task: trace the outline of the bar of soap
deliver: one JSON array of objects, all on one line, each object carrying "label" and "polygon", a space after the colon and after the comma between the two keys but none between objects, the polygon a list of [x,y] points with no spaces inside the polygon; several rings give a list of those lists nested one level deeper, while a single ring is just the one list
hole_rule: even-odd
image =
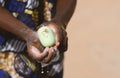
[{"label": "bar of soap", "polygon": [[55,39],[55,34],[51,28],[47,26],[42,26],[44,27],[39,28],[37,32],[38,34],[39,39],[41,43],[44,47],[49,47],[54,45],[56,40]]}]

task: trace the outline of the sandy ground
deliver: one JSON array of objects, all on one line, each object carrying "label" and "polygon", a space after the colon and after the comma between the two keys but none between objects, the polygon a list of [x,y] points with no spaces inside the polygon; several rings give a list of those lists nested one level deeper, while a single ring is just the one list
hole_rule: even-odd
[{"label": "sandy ground", "polygon": [[66,55],[65,60],[65,69],[64,78],[120,78],[120,34],[120,0],[78,0],[76,10],[69,24],[67,29],[69,38],[69,50],[64,54]]}]

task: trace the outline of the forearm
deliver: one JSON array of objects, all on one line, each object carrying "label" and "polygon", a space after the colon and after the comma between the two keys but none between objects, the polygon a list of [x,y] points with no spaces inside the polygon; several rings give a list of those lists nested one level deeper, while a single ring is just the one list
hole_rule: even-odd
[{"label": "forearm", "polygon": [[56,14],[54,18],[53,17],[53,21],[57,22],[58,23],[63,25],[65,29],[70,19],[73,14],[76,4],[76,0],[57,0],[56,10]]},{"label": "forearm", "polygon": [[22,38],[26,40],[28,38],[26,37],[30,35],[27,35],[32,33],[30,32],[33,32],[31,29],[21,22],[14,17],[13,18],[12,14],[5,9],[1,7],[0,8],[0,28],[1,28],[16,35],[21,37]]}]

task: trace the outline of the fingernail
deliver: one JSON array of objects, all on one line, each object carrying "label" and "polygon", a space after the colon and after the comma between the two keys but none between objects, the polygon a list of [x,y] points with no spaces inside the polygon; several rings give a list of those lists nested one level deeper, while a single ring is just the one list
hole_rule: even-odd
[{"label": "fingernail", "polygon": [[56,44],[57,48],[60,44],[58,41]]},{"label": "fingernail", "polygon": [[49,51],[49,48],[47,46],[44,51],[47,52]]}]

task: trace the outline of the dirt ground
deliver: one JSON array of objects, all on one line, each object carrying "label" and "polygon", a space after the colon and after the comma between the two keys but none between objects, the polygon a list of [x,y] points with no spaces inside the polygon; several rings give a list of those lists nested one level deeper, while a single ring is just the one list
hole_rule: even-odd
[{"label": "dirt ground", "polygon": [[69,39],[69,48],[67,52],[65,54],[65,69],[64,78],[120,78],[120,34],[120,0],[78,0],[76,10],[67,28]]}]

